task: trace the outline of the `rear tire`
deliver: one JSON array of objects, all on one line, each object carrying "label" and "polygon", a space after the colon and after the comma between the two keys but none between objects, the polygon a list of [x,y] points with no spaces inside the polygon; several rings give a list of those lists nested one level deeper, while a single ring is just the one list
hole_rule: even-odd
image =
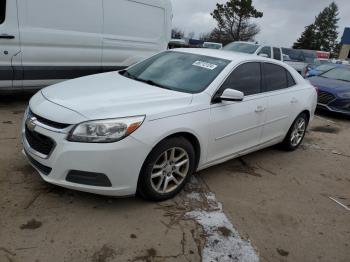
[{"label": "rear tire", "polygon": [[297,149],[299,147],[303,140],[306,133],[307,128],[308,124],[308,117],[306,113],[301,113],[295,120],[289,130],[284,140],[281,144],[282,148],[285,150],[289,151],[293,151]]},{"label": "rear tire", "polygon": [[174,137],[162,141],[153,149],[145,161],[140,174],[137,191],[140,196],[148,200],[157,201],[163,201],[172,198],[180,192],[188,181],[190,177],[195,171],[195,152],[191,143],[186,139],[182,137]]}]

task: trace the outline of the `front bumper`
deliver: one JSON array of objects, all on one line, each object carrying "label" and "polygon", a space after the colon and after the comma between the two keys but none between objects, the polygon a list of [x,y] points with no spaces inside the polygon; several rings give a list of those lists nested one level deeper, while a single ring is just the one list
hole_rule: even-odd
[{"label": "front bumper", "polygon": [[[138,179],[143,163],[151,148],[130,136],[116,143],[104,144],[80,143],[70,142],[66,140],[67,132],[56,132],[48,128],[44,125],[39,124],[35,126],[34,131],[50,138],[55,142],[55,146],[48,156],[42,155],[31,148],[26,139],[25,132],[25,120],[22,126],[22,140],[24,149],[23,154],[28,157],[30,163],[39,173],[43,180],[49,183],[71,189],[103,195],[114,196],[123,196],[134,195],[136,192]],[[109,180],[111,185],[107,187],[86,185],[87,184],[74,183],[67,181],[67,175],[72,171],[79,171],[89,173],[95,173],[104,174]]]},{"label": "front bumper", "polygon": [[350,115],[350,99],[337,99],[327,104],[318,103],[317,107],[321,109],[327,110],[333,112],[342,114],[346,115]]}]

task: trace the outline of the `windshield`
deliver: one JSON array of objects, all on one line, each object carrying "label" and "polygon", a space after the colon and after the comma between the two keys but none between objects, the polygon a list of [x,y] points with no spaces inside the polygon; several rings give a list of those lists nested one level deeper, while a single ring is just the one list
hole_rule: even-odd
[{"label": "windshield", "polygon": [[150,58],[129,68],[128,70],[121,71],[120,73],[126,77],[162,88],[189,93],[199,93],[206,89],[220,73],[231,61],[212,57],[187,53],[166,51]]},{"label": "windshield", "polygon": [[350,82],[350,68],[335,68],[331,70],[322,74],[321,76],[323,77],[332,79],[345,81]]},{"label": "windshield", "polygon": [[325,64],[321,65],[315,68],[317,71],[321,71],[323,72],[327,71],[336,67],[336,65],[332,64]]},{"label": "windshield", "polygon": [[223,48],[223,50],[234,51],[244,53],[252,54],[256,52],[256,51],[259,47],[259,45],[252,44],[246,43],[234,42],[227,45]]}]

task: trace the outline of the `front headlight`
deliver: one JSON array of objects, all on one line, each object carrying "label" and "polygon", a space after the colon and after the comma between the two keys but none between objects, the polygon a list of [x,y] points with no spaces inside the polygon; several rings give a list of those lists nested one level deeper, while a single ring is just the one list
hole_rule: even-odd
[{"label": "front headlight", "polygon": [[121,118],[115,119],[97,120],[85,122],[76,125],[70,133],[68,137],[68,141],[74,142],[97,143],[110,143],[115,142],[121,140],[129,135],[139,128],[142,124],[146,116],[136,116],[134,117]]}]

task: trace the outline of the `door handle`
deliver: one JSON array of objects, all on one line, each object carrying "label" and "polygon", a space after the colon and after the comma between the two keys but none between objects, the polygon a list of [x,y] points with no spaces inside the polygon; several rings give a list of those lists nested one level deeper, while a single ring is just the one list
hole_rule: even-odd
[{"label": "door handle", "polygon": [[16,36],[5,34],[1,34],[0,37],[0,39],[14,39],[15,37]]},{"label": "door handle", "polygon": [[258,106],[255,110],[256,113],[259,113],[265,111],[266,108],[262,107],[264,106]]}]

